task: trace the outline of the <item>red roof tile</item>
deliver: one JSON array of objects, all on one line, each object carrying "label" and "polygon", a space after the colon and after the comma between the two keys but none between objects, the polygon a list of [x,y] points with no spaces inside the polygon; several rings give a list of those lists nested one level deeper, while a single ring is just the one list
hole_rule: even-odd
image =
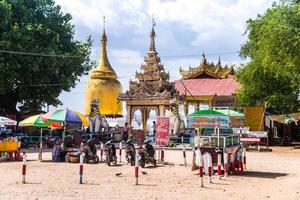
[{"label": "red roof tile", "polygon": [[[191,96],[190,93],[194,96],[208,96],[212,95],[227,96],[231,95],[236,92],[236,91],[241,86],[231,77],[227,77],[229,78],[221,79],[208,79],[210,78],[196,79],[182,80],[182,82],[179,80],[175,81],[175,87],[179,92],[181,94],[185,94],[185,90],[187,96]],[[189,89],[188,90],[187,92],[185,88]]]}]

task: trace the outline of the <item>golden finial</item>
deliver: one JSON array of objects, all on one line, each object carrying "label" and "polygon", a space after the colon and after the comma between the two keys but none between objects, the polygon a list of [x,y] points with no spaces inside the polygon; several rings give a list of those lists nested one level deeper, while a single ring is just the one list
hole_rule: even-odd
[{"label": "golden finial", "polygon": [[150,33],[150,46],[149,50],[152,52],[156,52],[155,45],[155,38],[154,40],[156,33],[155,35],[154,26],[156,26],[156,22],[155,21],[154,16],[152,16],[152,29]]},{"label": "golden finial", "polygon": [[207,65],[207,60],[205,56],[205,53],[203,51],[202,56],[202,63],[203,65]]},{"label": "golden finial", "polygon": [[103,16],[103,31],[105,31],[105,16]]},{"label": "golden finial", "polygon": [[107,41],[107,39],[105,31],[105,16],[103,16],[103,29],[102,40],[100,41],[104,42],[102,41]]},{"label": "golden finial", "polygon": [[220,66],[221,66],[221,59],[219,54],[219,57],[217,65]]},{"label": "golden finial", "polygon": [[156,26],[156,22],[153,14],[152,17],[152,25],[153,27]]},{"label": "golden finial", "polygon": [[107,56],[107,52],[106,47],[107,39],[105,31],[105,16],[103,16],[103,31],[101,41],[101,51],[100,56],[99,63],[95,70],[94,70],[92,74],[92,78],[109,78],[116,79],[117,77],[115,72],[111,66]]}]

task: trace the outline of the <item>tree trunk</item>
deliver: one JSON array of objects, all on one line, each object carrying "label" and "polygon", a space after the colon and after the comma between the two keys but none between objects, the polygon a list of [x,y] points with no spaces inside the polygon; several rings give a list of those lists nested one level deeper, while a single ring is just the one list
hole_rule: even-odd
[{"label": "tree trunk", "polygon": [[5,93],[7,94],[0,95],[0,106],[1,112],[3,111],[4,113],[11,114],[17,114],[17,108],[16,110],[17,100],[17,95],[14,93]]}]

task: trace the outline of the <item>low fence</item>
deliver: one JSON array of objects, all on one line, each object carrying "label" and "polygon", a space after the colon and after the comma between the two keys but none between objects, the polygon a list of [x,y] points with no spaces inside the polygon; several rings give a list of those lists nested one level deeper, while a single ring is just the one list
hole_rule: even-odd
[{"label": "low fence", "polygon": [[[169,145],[167,146],[175,146],[183,144],[190,145],[192,145],[194,141],[194,137],[189,137],[185,136],[185,137],[174,136],[170,136],[169,141]],[[146,137],[150,142],[150,144],[155,144],[155,136],[148,136]]]}]

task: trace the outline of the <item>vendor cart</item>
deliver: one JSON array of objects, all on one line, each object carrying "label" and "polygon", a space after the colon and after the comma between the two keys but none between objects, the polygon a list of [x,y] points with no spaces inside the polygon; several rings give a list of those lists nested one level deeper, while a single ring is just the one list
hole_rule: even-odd
[{"label": "vendor cart", "polygon": [[11,161],[15,160],[19,160],[21,159],[19,146],[19,142],[18,140],[6,139],[7,140],[0,141],[0,156],[1,158],[4,154],[6,156],[6,160],[11,160]]}]

